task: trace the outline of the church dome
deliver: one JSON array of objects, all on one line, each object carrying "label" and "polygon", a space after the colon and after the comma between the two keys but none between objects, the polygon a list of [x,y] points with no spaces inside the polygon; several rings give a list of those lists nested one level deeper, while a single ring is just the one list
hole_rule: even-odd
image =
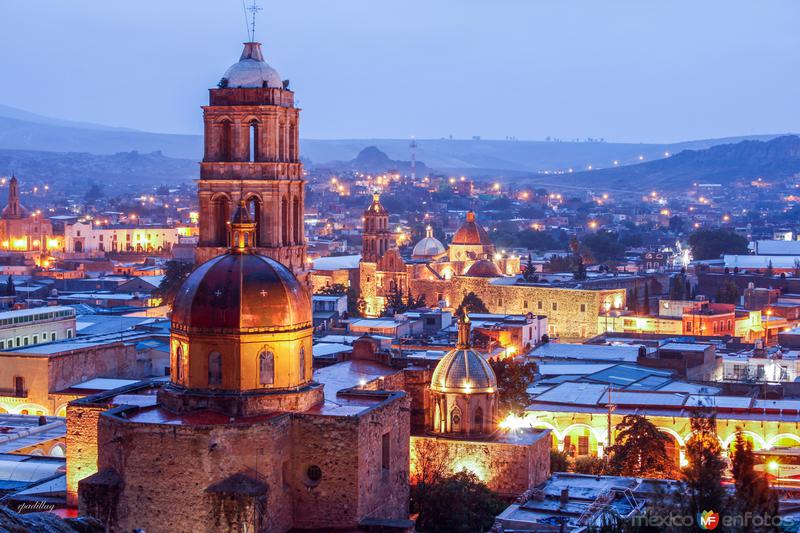
[{"label": "church dome", "polygon": [[426,237],[420,240],[414,247],[411,256],[423,258],[437,256],[445,252],[445,247],[439,240],[434,237],[432,228],[429,225],[426,229]]},{"label": "church dome", "polygon": [[483,259],[476,262],[470,266],[465,275],[472,277],[486,277],[484,278],[502,277],[503,275],[498,266],[490,260]]},{"label": "church dome", "polygon": [[[192,273],[183,285],[173,304],[172,328],[179,331],[196,332],[267,332],[292,331],[310,327],[312,319],[311,303],[307,290],[297,279],[292,272],[280,263],[262,255],[252,253],[245,239],[239,252],[236,248],[203,264]],[[232,225],[236,227],[240,212],[236,213]]]},{"label": "church dome", "polygon": [[466,220],[457,231],[454,236],[451,244],[460,245],[492,246],[492,243],[485,229],[479,224],[476,221],[474,212],[470,211],[467,214]]},{"label": "church dome", "polygon": [[283,83],[280,74],[265,62],[261,50],[261,43],[250,42],[244,44],[244,49],[239,61],[230,67],[222,77],[227,80],[227,87],[234,88],[259,88],[263,87],[276,88],[283,88]]},{"label": "church dome", "polygon": [[431,383],[431,390],[439,392],[478,393],[493,393],[497,387],[497,382],[495,374],[487,360],[479,353],[470,347],[468,338],[469,334],[469,321],[466,319],[459,323],[459,341],[457,347],[445,355],[438,363],[433,373]]}]

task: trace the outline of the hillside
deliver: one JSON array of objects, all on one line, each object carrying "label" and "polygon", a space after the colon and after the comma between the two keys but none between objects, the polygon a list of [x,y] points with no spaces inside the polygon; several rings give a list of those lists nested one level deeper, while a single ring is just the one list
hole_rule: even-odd
[{"label": "hillside", "polygon": [[[740,138],[702,140],[673,144],[610,143],[436,139],[418,139],[417,160],[425,162],[429,168],[449,173],[475,176],[514,175],[547,170],[610,166],[615,159],[622,165],[637,163],[640,155],[649,160],[661,158],[665,152],[675,153],[687,149],[701,149],[727,142],[737,142]],[[53,152],[82,152],[104,155],[135,151],[145,154],[160,151],[165,157],[200,161],[203,144],[201,135],[184,135],[162,134],[55,119],[0,105],[0,149]],[[358,139],[326,140],[304,139],[301,143],[301,154],[315,166],[328,166],[330,162],[354,160],[365,147],[373,146],[395,161],[410,161],[409,139]],[[766,140],[776,136],[749,137]]]},{"label": "hillside", "polygon": [[667,189],[686,189],[696,182],[711,182],[726,185],[739,180],[749,180],[760,177],[770,180],[790,177],[800,172],[800,136],[787,135],[766,141],[747,140],[735,143],[723,144],[700,150],[685,150],[670,157],[655,161],[622,167],[588,171],[559,176],[558,180],[562,185],[589,187],[602,183],[603,187],[623,189],[646,183],[648,187]]}]

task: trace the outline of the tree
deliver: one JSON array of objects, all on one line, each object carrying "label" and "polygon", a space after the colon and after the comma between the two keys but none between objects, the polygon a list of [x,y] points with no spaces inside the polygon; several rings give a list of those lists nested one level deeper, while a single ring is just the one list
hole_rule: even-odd
[{"label": "tree", "polygon": [[464,297],[461,303],[456,310],[456,316],[463,316],[464,314],[477,313],[489,313],[487,306],[485,304],[477,294],[473,292],[469,292]]},{"label": "tree", "polygon": [[526,389],[533,383],[536,371],[535,364],[528,363],[508,357],[503,359],[498,358],[491,360],[490,364],[497,378],[498,397],[500,412],[504,414],[522,414],[531,401]]},{"label": "tree", "polygon": [[575,473],[593,475],[602,475],[605,471],[605,464],[603,459],[593,456],[582,456],[575,459],[573,469]]},{"label": "tree", "polygon": [[575,261],[575,265],[573,271],[573,276],[575,280],[580,281],[586,280],[587,274],[583,259],[581,256],[576,256]]},{"label": "tree", "polygon": [[589,253],[594,260],[600,262],[604,262],[616,258],[623,257],[626,248],[625,245],[619,242],[619,235],[615,233],[607,231],[600,231],[585,235],[581,240],[582,245]]},{"label": "tree", "polygon": [[748,240],[744,237],[730,230],[721,228],[717,229],[701,229],[691,234],[688,239],[688,243],[692,250],[692,255],[695,260],[717,259],[724,254],[748,254]]},{"label": "tree", "polygon": [[404,295],[402,291],[396,287],[392,288],[387,296],[386,303],[383,312],[383,316],[392,316],[396,314],[404,313],[410,310],[425,306],[425,299],[424,294],[418,298],[414,298],[409,287],[408,295]]},{"label": "tree", "polygon": [[617,426],[617,432],[616,443],[610,449],[609,472],[618,475],[636,477],[675,477],[676,465],[674,459],[670,457],[667,448],[670,437],[656,428],[656,426],[645,417],[640,415],[626,415]]},{"label": "tree", "polygon": [[420,514],[416,524],[419,530],[426,533],[471,533],[490,530],[496,516],[505,508],[505,504],[474,473],[464,470],[455,474],[444,477],[430,484],[417,484],[412,487],[412,509]]},{"label": "tree", "polygon": [[687,289],[690,285],[685,269],[681,268],[681,272],[670,277],[669,284],[669,300],[687,300],[691,298],[690,289]]},{"label": "tree", "polygon": [[158,287],[153,293],[162,300],[162,304],[168,305],[172,305],[179,290],[194,268],[193,264],[186,262],[171,260],[166,262],[166,267],[165,274]]},{"label": "tree", "polygon": [[769,259],[767,268],[765,269],[764,276],[767,277],[773,277],[774,275],[774,269],[772,260],[770,260]]},{"label": "tree", "polygon": [[645,316],[650,314],[650,298],[649,281],[646,280],[644,287],[644,299],[642,308],[642,312]]},{"label": "tree", "polygon": [[719,286],[716,297],[716,302],[737,305],[739,302],[739,291],[738,287],[734,281],[729,279],[725,281]]},{"label": "tree", "polygon": [[793,273],[793,277],[800,277],[800,259],[795,259],[794,262]]},{"label": "tree", "polygon": [[348,287],[341,283],[337,283],[322,288],[317,291],[317,294],[326,295],[347,295],[347,312],[349,316],[356,317],[361,316],[362,313],[359,310],[359,296],[356,290],[352,287]]},{"label": "tree", "polygon": [[93,181],[91,181],[84,198],[87,203],[92,204],[98,200],[103,197],[103,192],[99,185]]},{"label": "tree", "polygon": [[[754,515],[766,518],[766,524],[772,523],[769,519],[778,515],[778,499],[776,493],[770,486],[765,473],[759,473],[754,470],[754,456],[752,450],[752,443],[746,439],[741,431],[737,431],[731,463],[731,468],[735,483],[735,495],[733,506],[740,516],[749,511]],[[754,531],[753,523],[745,524],[744,531]]]},{"label": "tree", "polygon": [[14,296],[16,295],[16,291],[14,283],[11,275],[9,275],[7,279],[5,290],[5,295],[8,296]]},{"label": "tree", "polygon": [[550,472],[567,472],[570,468],[570,459],[567,453],[568,452],[551,449],[550,454]]},{"label": "tree", "polygon": [[692,434],[686,446],[686,457],[689,465],[683,470],[687,486],[688,510],[693,517],[706,510],[723,511],[726,500],[726,491],[721,483],[726,467],[725,461],[721,455],[722,449],[716,430],[716,418],[714,412],[699,412],[689,420]]},{"label": "tree", "polygon": [[527,261],[523,268],[522,273],[523,279],[528,282],[534,282],[538,281],[538,276],[536,273],[536,267],[533,263],[531,254],[529,252],[528,256]]}]

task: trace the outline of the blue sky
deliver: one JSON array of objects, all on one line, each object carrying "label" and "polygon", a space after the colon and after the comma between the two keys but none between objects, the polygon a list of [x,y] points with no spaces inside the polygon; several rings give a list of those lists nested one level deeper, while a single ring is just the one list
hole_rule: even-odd
[{"label": "blue sky", "polygon": [[[800,130],[798,51],[800,47],[800,2],[793,0],[299,0],[276,2],[262,0],[256,38],[264,43],[267,60],[291,83],[303,110],[301,136],[308,138],[421,137],[546,138],[602,137],[614,141],[671,141]],[[0,73],[0,103],[59,118],[89,121],[161,132],[199,132],[202,126],[199,108],[226,68],[237,59],[246,36],[241,0],[0,0]]]}]

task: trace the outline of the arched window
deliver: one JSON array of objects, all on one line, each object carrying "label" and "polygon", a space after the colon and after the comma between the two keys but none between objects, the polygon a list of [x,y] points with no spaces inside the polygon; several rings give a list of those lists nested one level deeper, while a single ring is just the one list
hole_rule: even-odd
[{"label": "arched window", "polygon": [[259,383],[262,385],[270,385],[274,383],[274,354],[269,351],[262,351],[259,355]]},{"label": "arched window", "polygon": [[293,240],[295,244],[300,244],[303,239],[303,226],[302,207],[300,202],[299,197],[295,196],[293,200],[293,218],[294,216],[293,225],[294,233]]},{"label": "arched window", "polygon": [[178,382],[182,381],[184,376],[183,374],[184,356],[184,352],[182,346],[178,346],[176,350],[176,355],[175,366],[176,364],[175,373],[175,378]]},{"label": "arched window", "polygon": [[474,429],[477,431],[483,431],[483,421],[484,417],[482,408],[478,407],[475,411],[474,416]]},{"label": "arched window", "polygon": [[306,377],[305,360],[305,352],[304,347],[301,347],[299,353],[299,377],[300,381],[305,381]]},{"label": "arched window", "polygon": [[227,196],[221,195],[212,201],[212,208],[213,214],[212,221],[214,244],[217,246],[226,246],[228,237],[228,223],[231,217],[230,202]]},{"label": "arched window", "polygon": [[254,120],[250,122],[248,130],[249,134],[249,148],[248,161],[255,162],[259,160],[259,126],[257,121]]},{"label": "arched window", "polygon": [[257,224],[253,238],[252,246],[258,246],[261,241],[260,235],[261,229],[261,204],[260,199],[256,196],[251,196],[247,201],[248,211],[252,220]]},{"label": "arched window", "polygon": [[222,360],[220,352],[214,351],[209,354],[208,365],[208,385],[220,385],[222,381]]},{"label": "arched window", "polygon": [[462,428],[461,423],[462,414],[461,416],[461,410],[457,406],[452,409],[451,414],[451,432],[461,432]]},{"label": "arched window", "polygon": [[278,139],[279,143],[278,150],[278,155],[279,161],[283,162],[287,160],[286,153],[286,129],[285,124],[281,123],[279,126]]},{"label": "arched window", "polygon": [[291,236],[289,231],[290,223],[289,204],[287,198],[284,197],[281,202],[281,223],[282,233],[281,240],[284,245],[289,245]]},{"label": "arched window", "polygon": [[218,135],[219,142],[218,149],[219,161],[227,162],[231,160],[232,150],[231,151],[232,141],[232,134],[231,136],[232,125],[230,120],[223,120],[219,125],[219,137]]}]

